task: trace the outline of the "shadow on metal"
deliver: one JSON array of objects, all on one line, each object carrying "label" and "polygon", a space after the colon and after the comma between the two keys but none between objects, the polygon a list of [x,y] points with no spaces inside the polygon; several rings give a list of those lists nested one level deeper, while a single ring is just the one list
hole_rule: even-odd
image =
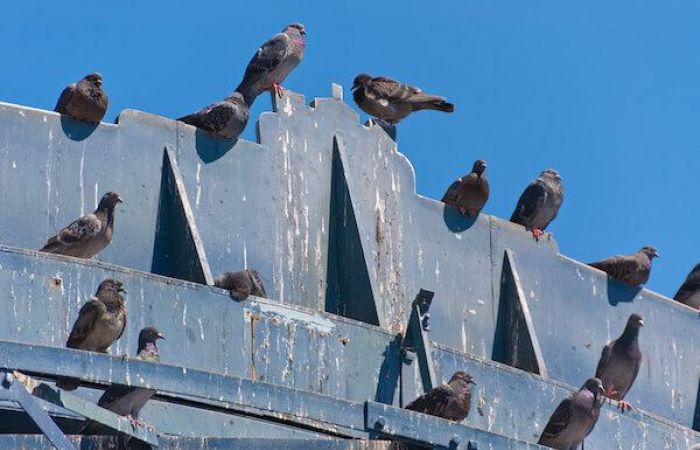
[{"label": "shadow on metal", "polygon": [[197,127],[195,134],[195,148],[202,162],[208,164],[216,161],[223,157],[226,153],[234,147],[238,140],[238,139],[213,138],[205,131]]},{"label": "shadow on metal", "polygon": [[98,128],[99,124],[93,124],[72,119],[69,115],[61,114],[60,121],[63,132],[70,139],[76,141],[81,141],[86,139]]}]

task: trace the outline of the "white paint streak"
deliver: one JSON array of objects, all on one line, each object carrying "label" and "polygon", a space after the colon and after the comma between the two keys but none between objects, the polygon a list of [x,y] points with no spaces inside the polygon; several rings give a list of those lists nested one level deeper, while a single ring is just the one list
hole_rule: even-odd
[{"label": "white paint streak", "polygon": [[195,178],[196,184],[196,193],[195,206],[198,207],[200,203],[202,187],[201,186],[201,170],[202,166],[200,162],[197,163]]}]

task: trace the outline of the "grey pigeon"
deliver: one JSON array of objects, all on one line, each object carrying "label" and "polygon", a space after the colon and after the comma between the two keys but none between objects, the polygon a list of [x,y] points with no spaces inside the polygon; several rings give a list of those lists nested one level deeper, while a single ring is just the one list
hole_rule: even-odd
[{"label": "grey pigeon", "polygon": [[686,279],[677,292],[674,297],[674,299],[684,304],[700,310],[700,264],[697,264],[688,275]]},{"label": "grey pigeon", "polygon": [[354,100],[359,107],[368,114],[382,120],[390,125],[394,125],[413,112],[421,110],[436,110],[450,113],[454,111],[454,105],[447,102],[443,97],[422,92],[419,88],[401,83],[386,77],[372,77],[366,74],[360,74],[355,77],[352,88]]},{"label": "grey pigeon", "polygon": [[532,181],[527,187],[520,197],[517,205],[510,219],[510,221],[524,226],[531,231],[535,239],[539,239],[545,229],[556,217],[564,198],[564,194],[562,180],[558,172],[553,169],[546,169],[540,173],[540,176]]},{"label": "grey pigeon", "polygon": [[651,273],[652,259],[660,255],[653,246],[644,246],[637,253],[627,256],[613,256],[601,261],[590,263],[589,265],[605,272],[612,277],[632,287],[636,287],[647,282]]},{"label": "grey pigeon", "polygon": [[454,421],[460,422],[468,416],[470,410],[471,396],[471,385],[475,384],[471,375],[463,371],[456,371],[448,383],[437,387],[408,404],[405,408],[411,410],[443,418]]},{"label": "grey pigeon", "polygon": [[116,192],[108,192],[101,199],[96,210],[92,213],[84,215],[61,230],[54,236],[49,239],[41,251],[58,254],[83,258],[92,258],[110,244],[113,235],[115,206],[123,201]]},{"label": "grey pigeon", "polygon": [[[138,415],[141,409],[145,404],[157,392],[153,389],[134,387],[114,384],[105,390],[104,394],[99,398],[98,405],[101,407],[109,410],[121,416],[127,416],[133,421],[138,423]],[[160,362],[160,357],[156,343],[157,339],[166,339],[155,327],[145,327],[140,332],[138,342],[137,357],[142,360],[153,362]],[[88,421],[80,432],[86,434],[96,434],[102,427],[99,423],[92,421]]]},{"label": "grey pigeon", "polygon": [[177,120],[202,129],[208,131],[212,137],[222,137],[228,139],[236,139],[241,133],[245,127],[248,121],[250,112],[249,107],[246,103],[242,94],[235,92],[223,100],[210,105],[190,115],[182,117]]},{"label": "grey pigeon", "polygon": [[108,98],[102,87],[103,81],[101,74],[97,73],[93,73],[86,76],[77,83],[72,83],[63,90],[54,110],[62,114],[66,114],[77,120],[97,124],[101,121],[106,112],[108,104]]},{"label": "grey pigeon", "polygon": [[539,439],[538,444],[561,450],[577,450],[584,439],[593,429],[598,419],[603,398],[603,386],[599,378],[589,378],[577,392],[562,401],[551,416]]},{"label": "grey pigeon", "polygon": [[282,89],[281,84],[295,67],[300,63],[304,56],[306,31],[304,26],[298,22],[289,25],[261,46],[248,64],[243,78],[236,90],[243,95],[247,104],[252,105],[256,97],[265,90],[270,90],[282,95]]},{"label": "grey pigeon", "polygon": [[600,378],[603,384],[606,396],[619,401],[619,405],[622,410],[631,409],[631,405],[623,400],[637,377],[642,360],[642,356],[638,340],[639,330],[645,323],[639,314],[632,314],[628,319],[627,324],[621,336],[604,346],[596,371],[596,377]]},{"label": "grey pigeon", "polygon": [[452,184],[442,198],[443,202],[458,209],[462,215],[474,216],[479,214],[489,198],[489,184],[484,172],[487,166],[485,161],[481,160],[474,161],[471,173],[460,178],[454,182]]},{"label": "grey pigeon", "polygon": [[215,279],[215,286],[229,290],[232,296],[239,300],[245,300],[251,295],[263,298],[267,297],[266,291],[259,275],[257,271],[253,269],[247,269],[237,272],[226,272],[221,276]]},{"label": "grey pigeon", "polygon": [[[98,287],[95,296],[81,307],[65,347],[103,353],[107,353],[110,346],[122,336],[127,322],[127,312],[124,299],[121,294],[126,292],[121,282],[113,279],[105,279]],[[62,378],[57,381],[57,386],[66,390],[72,390],[78,387],[78,379]]]}]

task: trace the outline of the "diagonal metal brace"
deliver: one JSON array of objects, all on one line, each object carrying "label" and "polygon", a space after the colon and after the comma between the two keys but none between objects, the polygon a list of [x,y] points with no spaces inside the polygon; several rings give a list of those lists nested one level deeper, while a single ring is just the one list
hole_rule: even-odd
[{"label": "diagonal metal brace", "polygon": [[61,430],[39,404],[34,397],[29,393],[21,382],[18,382],[14,374],[6,369],[0,369],[0,377],[2,380],[0,390],[0,399],[12,401],[20,405],[30,417],[57,450],[76,450],[72,444]]},{"label": "diagonal metal brace", "polygon": [[160,444],[156,432],[148,427],[133,423],[126,418],[79,397],[59,389],[55,389],[49,385],[19,372],[14,371],[15,379],[26,387],[27,391],[44,400],[79,414],[89,419],[104,425],[117,432],[134,438],[156,447]]},{"label": "diagonal metal brace", "polygon": [[406,334],[402,343],[402,352],[404,356],[404,361],[408,364],[412,363],[413,355],[417,355],[424,392],[430,391],[436,384],[436,378],[433,365],[432,350],[432,345],[428,337],[429,326],[428,322],[430,317],[429,310],[431,304],[434,296],[434,292],[421,289],[412,304],[412,309],[407,328]]}]

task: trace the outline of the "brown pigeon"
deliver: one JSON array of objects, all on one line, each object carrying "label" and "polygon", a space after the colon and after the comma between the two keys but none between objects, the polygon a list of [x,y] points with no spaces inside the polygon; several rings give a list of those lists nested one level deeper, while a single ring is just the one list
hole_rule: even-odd
[{"label": "brown pigeon", "polygon": [[462,215],[474,216],[479,214],[489,197],[489,184],[484,172],[487,166],[485,161],[481,160],[475,160],[471,173],[460,178],[454,182],[452,184],[442,198],[443,202],[459,210]]},{"label": "brown pigeon", "polygon": [[649,278],[653,259],[655,257],[659,257],[659,254],[653,246],[644,246],[636,253],[629,256],[613,256],[601,261],[590,263],[589,265],[605,272],[612,277],[632,287],[636,287],[647,282]]},{"label": "brown pigeon", "polygon": [[102,87],[103,81],[101,74],[97,73],[93,73],[86,76],[77,83],[72,83],[63,90],[55,108],[56,112],[68,115],[76,120],[97,124],[101,121],[106,112],[108,104],[108,98]]},{"label": "brown pigeon", "polygon": [[[98,405],[115,413],[122,416],[128,416],[134,423],[139,424],[138,415],[141,409],[145,404],[157,392],[153,389],[134,387],[114,384],[107,388],[98,401]],[[159,339],[166,339],[155,327],[146,327],[141,330],[139,336],[137,352],[137,358],[146,361],[155,362],[159,362],[160,358],[156,342]],[[98,422],[88,421],[80,432],[83,434],[96,434],[102,427]]]},{"label": "brown pigeon", "polygon": [[[110,346],[122,336],[127,322],[127,312],[124,299],[121,294],[126,292],[121,282],[113,279],[105,279],[99,286],[94,297],[82,306],[68,339],[65,347],[103,353],[107,353]],[[62,378],[57,381],[57,386],[66,390],[72,390],[78,387],[78,380],[69,378]]]},{"label": "brown pigeon", "polygon": [[436,110],[450,113],[454,111],[454,105],[448,102],[442,97],[425,93],[415,87],[401,83],[386,77],[372,77],[366,74],[360,74],[355,77],[353,84],[353,97],[357,105],[368,114],[377,118],[391,125],[395,125],[414,111],[425,110]]},{"label": "brown pigeon", "polygon": [[700,264],[697,264],[688,275],[686,279],[675,295],[674,299],[684,304],[700,310]]},{"label": "brown pigeon", "polygon": [[252,105],[256,97],[262,92],[266,90],[274,91],[277,95],[282,95],[283,90],[280,85],[294,68],[300,63],[304,56],[306,29],[301,23],[294,23],[289,25],[281,32],[277,34],[261,46],[248,64],[243,79],[235,90],[243,95],[247,104]]},{"label": "brown pigeon", "polygon": [[243,95],[237,92],[235,92],[223,100],[208,106],[190,115],[182,117],[177,120],[202,129],[208,131],[212,137],[220,137],[228,139],[236,139],[241,133],[248,122],[250,110],[244,99]]},{"label": "brown pigeon", "polygon": [[257,271],[253,269],[246,269],[238,272],[226,272],[215,280],[215,286],[229,290],[232,296],[239,300],[245,300],[251,295],[262,298],[266,298],[267,296],[263,283]]},{"label": "brown pigeon", "polygon": [[108,192],[102,198],[96,210],[92,213],[83,216],[61,230],[54,236],[49,239],[41,251],[58,254],[83,258],[92,258],[110,244],[113,235],[115,206],[122,201],[119,195],[113,192]]},{"label": "brown pigeon", "polygon": [[562,401],[551,416],[539,439],[538,444],[561,450],[577,450],[584,439],[593,429],[599,417],[603,396],[603,386],[599,378],[589,378],[580,390]]},{"label": "brown pigeon", "polygon": [[596,377],[600,378],[603,384],[606,396],[619,401],[619,406],[622,410],[631,409],[631,405],[623,400],[637,377],[641,364],[642,356],[638,341],[639,329],[645,325],[641,316],[633,313],[628,319],[627,324],[621,336],[604,346],[596,371]]},{"label": "brown pigeon", "polygon": [[471,394],[471,385],[475,384],[471,375],[463,371],[456,371],[448,383],[437,387],[408,404],[405,408],[411,410],[443,418],[454,421],[460,422],[468,416],[470,410]]},{"label": "brown pigeon", "polygon": [[546,169],[540,173],[539,177],[531,182],[522,194],[512,215],[510,221],[524,226],[532,232],[534,238],[537,239],[543,235],[543,231],[556,217],[563,200],[564,194],[562,180],[558,172],[553,169]]}]

